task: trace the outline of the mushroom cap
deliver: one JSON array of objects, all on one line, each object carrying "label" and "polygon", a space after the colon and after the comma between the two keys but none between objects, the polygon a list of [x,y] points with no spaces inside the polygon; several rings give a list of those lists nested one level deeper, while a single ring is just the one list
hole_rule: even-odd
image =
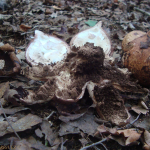
[{"label": "mushroom cap", "polygon": [[135,39],[131,42],[130,42],[129,46],[131,49],[125,52],[123,56],[123,60],[124,66],[128,68],[132,73],[134,76],[134,77],[138,79],[140,84],[145,85],[150,85],[150,47],[149,43],[150,37],[150,32],[148,32],[148,33],[142,36]]},{"label": "mushroom cap", "polygon": [[102,48],[103,48],[104,53],[107,55],[109,55],[111,52],[111,43],[107,35],[104,30],[103,30],[101,26],[102,26],[102,22],[100,20],[95,26],[80,32],[73,37],[70,43],[70,45],[71,49],[74,45],[77,48],[83,46],[88,42],[89,43],[94,43],[94,46],[98,46]]},{"label": "mushroom cap", "polygon": [[62,61],[70,50],[70,47],[65,42],[60,39],[53,36],[47,35],[49,34],[44,34],[43,32],[36,30],[35,31],[35,36],[34,40],[31,41],[26,50],[26,59],[27,61],[30,65],[35,66],[39,64],[45,65],[49,65],[54,64],[60,61]]},{"label": "mushroom cap", "polygon": [[122,42],[122,49],[124,52],[129,50],[130,49],[129,44],[131,42],[135,39],[137,39],[137,38],[142,36],[146,34],[147,33],[139,30],[134,30],[136,31],[132,31],[127,34],[124,38]]}]

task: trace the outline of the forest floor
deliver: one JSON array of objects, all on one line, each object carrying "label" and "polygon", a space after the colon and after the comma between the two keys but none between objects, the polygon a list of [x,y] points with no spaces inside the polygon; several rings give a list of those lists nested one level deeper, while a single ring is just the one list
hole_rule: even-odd
[{"label": "forest floor", "polygon": [[[13,0],[9,1],[5,0],[1,0],[0,3],[0,106],[0,149],[30,150],[34,149],[39,150],[77,150],[81,149],[109,150],[142,150],[140,149],[150,150],[150,119],[149,114],[150,102],[149,87],[142,86],[130,75],[126,76],[117,69],[124,68],[122,61],[122,41],[126,34],[134,30],[140,30],[147,33],[150,29],[150,0],[59,0]],[[110,57],[114,58],[113,66],[106,66],[100,71],[100,75],[96,75],[84,78],[84,72],[80,80],[75,78],[74,83],[75,88],[79,88],[80,92],[84,93],[81,98],[74,102],[65,104],[59,100],[56,95],[57,88],[54,92],[52,80],[42,80],[32,77],[23,70],[32,69],[25,57],[25,52],[29,44],[34,38],[35,30],[39,30],[47,34],[55,36],[69,44],[73,36],[78,33],[95,25],[95,24],[102,20],[102,27],[110,39],[112,47]],[[97,102],[103,102],[98,106],[94,105],[92,97],[90,97],[89,81],[95,82],[98,80],[102,82],[94,88],[95,96]],[[121,124],[114,122],[119,120],[121,117],[125,120],[126,124]],[[15,72],[14,68],[18,66],[18,61],[22,70]],[[10,47],[7,49],[1,47],[8,43]],[[10,49],[16,53],[12,59]],[[53,96],[52,99],[48,99],[52,91]],[[29,98],[31,93],[35,94],[33,98]],[[109,79],[109,84],[103,84]],[[102,113],[103,118],[98,114]],[[114,117],[120,117],[118,120]],[[84,86],[85,83],[89,86]],[[75,97],[68,97],[73,99]]]}]

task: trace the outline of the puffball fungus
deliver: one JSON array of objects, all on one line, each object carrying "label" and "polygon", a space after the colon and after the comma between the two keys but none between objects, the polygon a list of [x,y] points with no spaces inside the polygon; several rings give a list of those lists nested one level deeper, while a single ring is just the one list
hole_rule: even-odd
[{"label": "puffball fungus", "polygon": [[105,32],[102,28],[101,25],[102,27],[102,23],[101,21],[99,22],[93,27],[86,30],[80,32],[73,37],[70,43],[70,47],[73,48],[75,46],[77,48],[83,46],[88,42],[89,43],[94,43],[94,46],[98,46],[102,48],[103,48],[103,50],[105,54],[105,55],[109,55],[111,51],[111,43],[108,37]]},{"label": "puffball fungus", "polygon": [[122,48],[124,52],[129,50],[130,48],[129,49],[130,41],[131,43],[134,39],[138,39],[137,38],[142,36],[146,34],[146,32],[140,31],[138,30],[134,30],[136,31],[133,31],[127,34],[124,38],[122,42]]},{"label": "puffball fungus", "polygon": [[56,63],[64,59],[67,54],[70,50],[69,46],[65,42],[60,39],[53,36],[48,35],[43,33],[43,32],[36,30],[35,31],[35,36],[34,40],[30,43],[26,50],[26,58],[27,62],[33,66],[35,66],[39,64],[46,65],[48,65]]},{"label": "puffball fungus", "polygon": [[[146,86],[150,85],[150,30],[149,32],[144,34],[144,32],[140,31],[133,31],[133,32],[126,35],[124,39],[122,44],[122,48],[124,52],[123,58],[123,62],[124,66],[128,68],[132,73],[137,80],[138,78],[139,83],[142,85],[146,85]],[[130,43],[128,39],[130,37],[129,35],[136,36],[131,38],[130,39]]]}]

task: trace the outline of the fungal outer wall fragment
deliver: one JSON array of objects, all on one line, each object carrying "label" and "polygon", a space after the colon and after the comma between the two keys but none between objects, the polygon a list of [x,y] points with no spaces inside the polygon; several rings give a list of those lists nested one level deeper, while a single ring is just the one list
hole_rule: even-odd
[{"label": "fungal outer wall fragment", "polygon": [[101,26],[102,26],[102,22],[100,20],[95,26],[86,30],[80,32],[73,37],[70,43],[71,49],[73,46],[78,47],[84,46],[87,42],[89,43],[93,43],[95,47],[96,46],[99,46],[104,49],[103,50],[105,54],[105,55],[109,55],[111,52],[111,43],[107,35],[104,30],[103,30]]}]

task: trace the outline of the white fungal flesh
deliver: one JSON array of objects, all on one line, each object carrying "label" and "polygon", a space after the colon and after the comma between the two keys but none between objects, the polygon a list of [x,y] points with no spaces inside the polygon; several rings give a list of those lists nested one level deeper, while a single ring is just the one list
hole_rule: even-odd
[{"label": "white fungal flesh", "polygon": [[94,46],[98,46],[102,47],[105,54],[109,55],[111,51],[111,43],[109,39],[103,29],[101,27],[102,23],[101,21],[99,22],[93,27],[83,31],[77,34],[71,41],[71,47],[75,46],[76,47],[80,47],[84,45],[85,44],[87,43],[85,42],[94,43]]},{"label": "white fungal flesh", "polygon": [[30,44],[26,51],[26,57],[28,61],[32,61],[30,63],[33,65],[38,65],[40,63],[44,65],[47,65],[56,63],[62,60],[66,55],[69,50],[69,46],[66,43],[59,39],[55,37],[47,35],[40,31],[36,30],[35,33],[35,39]]}]

